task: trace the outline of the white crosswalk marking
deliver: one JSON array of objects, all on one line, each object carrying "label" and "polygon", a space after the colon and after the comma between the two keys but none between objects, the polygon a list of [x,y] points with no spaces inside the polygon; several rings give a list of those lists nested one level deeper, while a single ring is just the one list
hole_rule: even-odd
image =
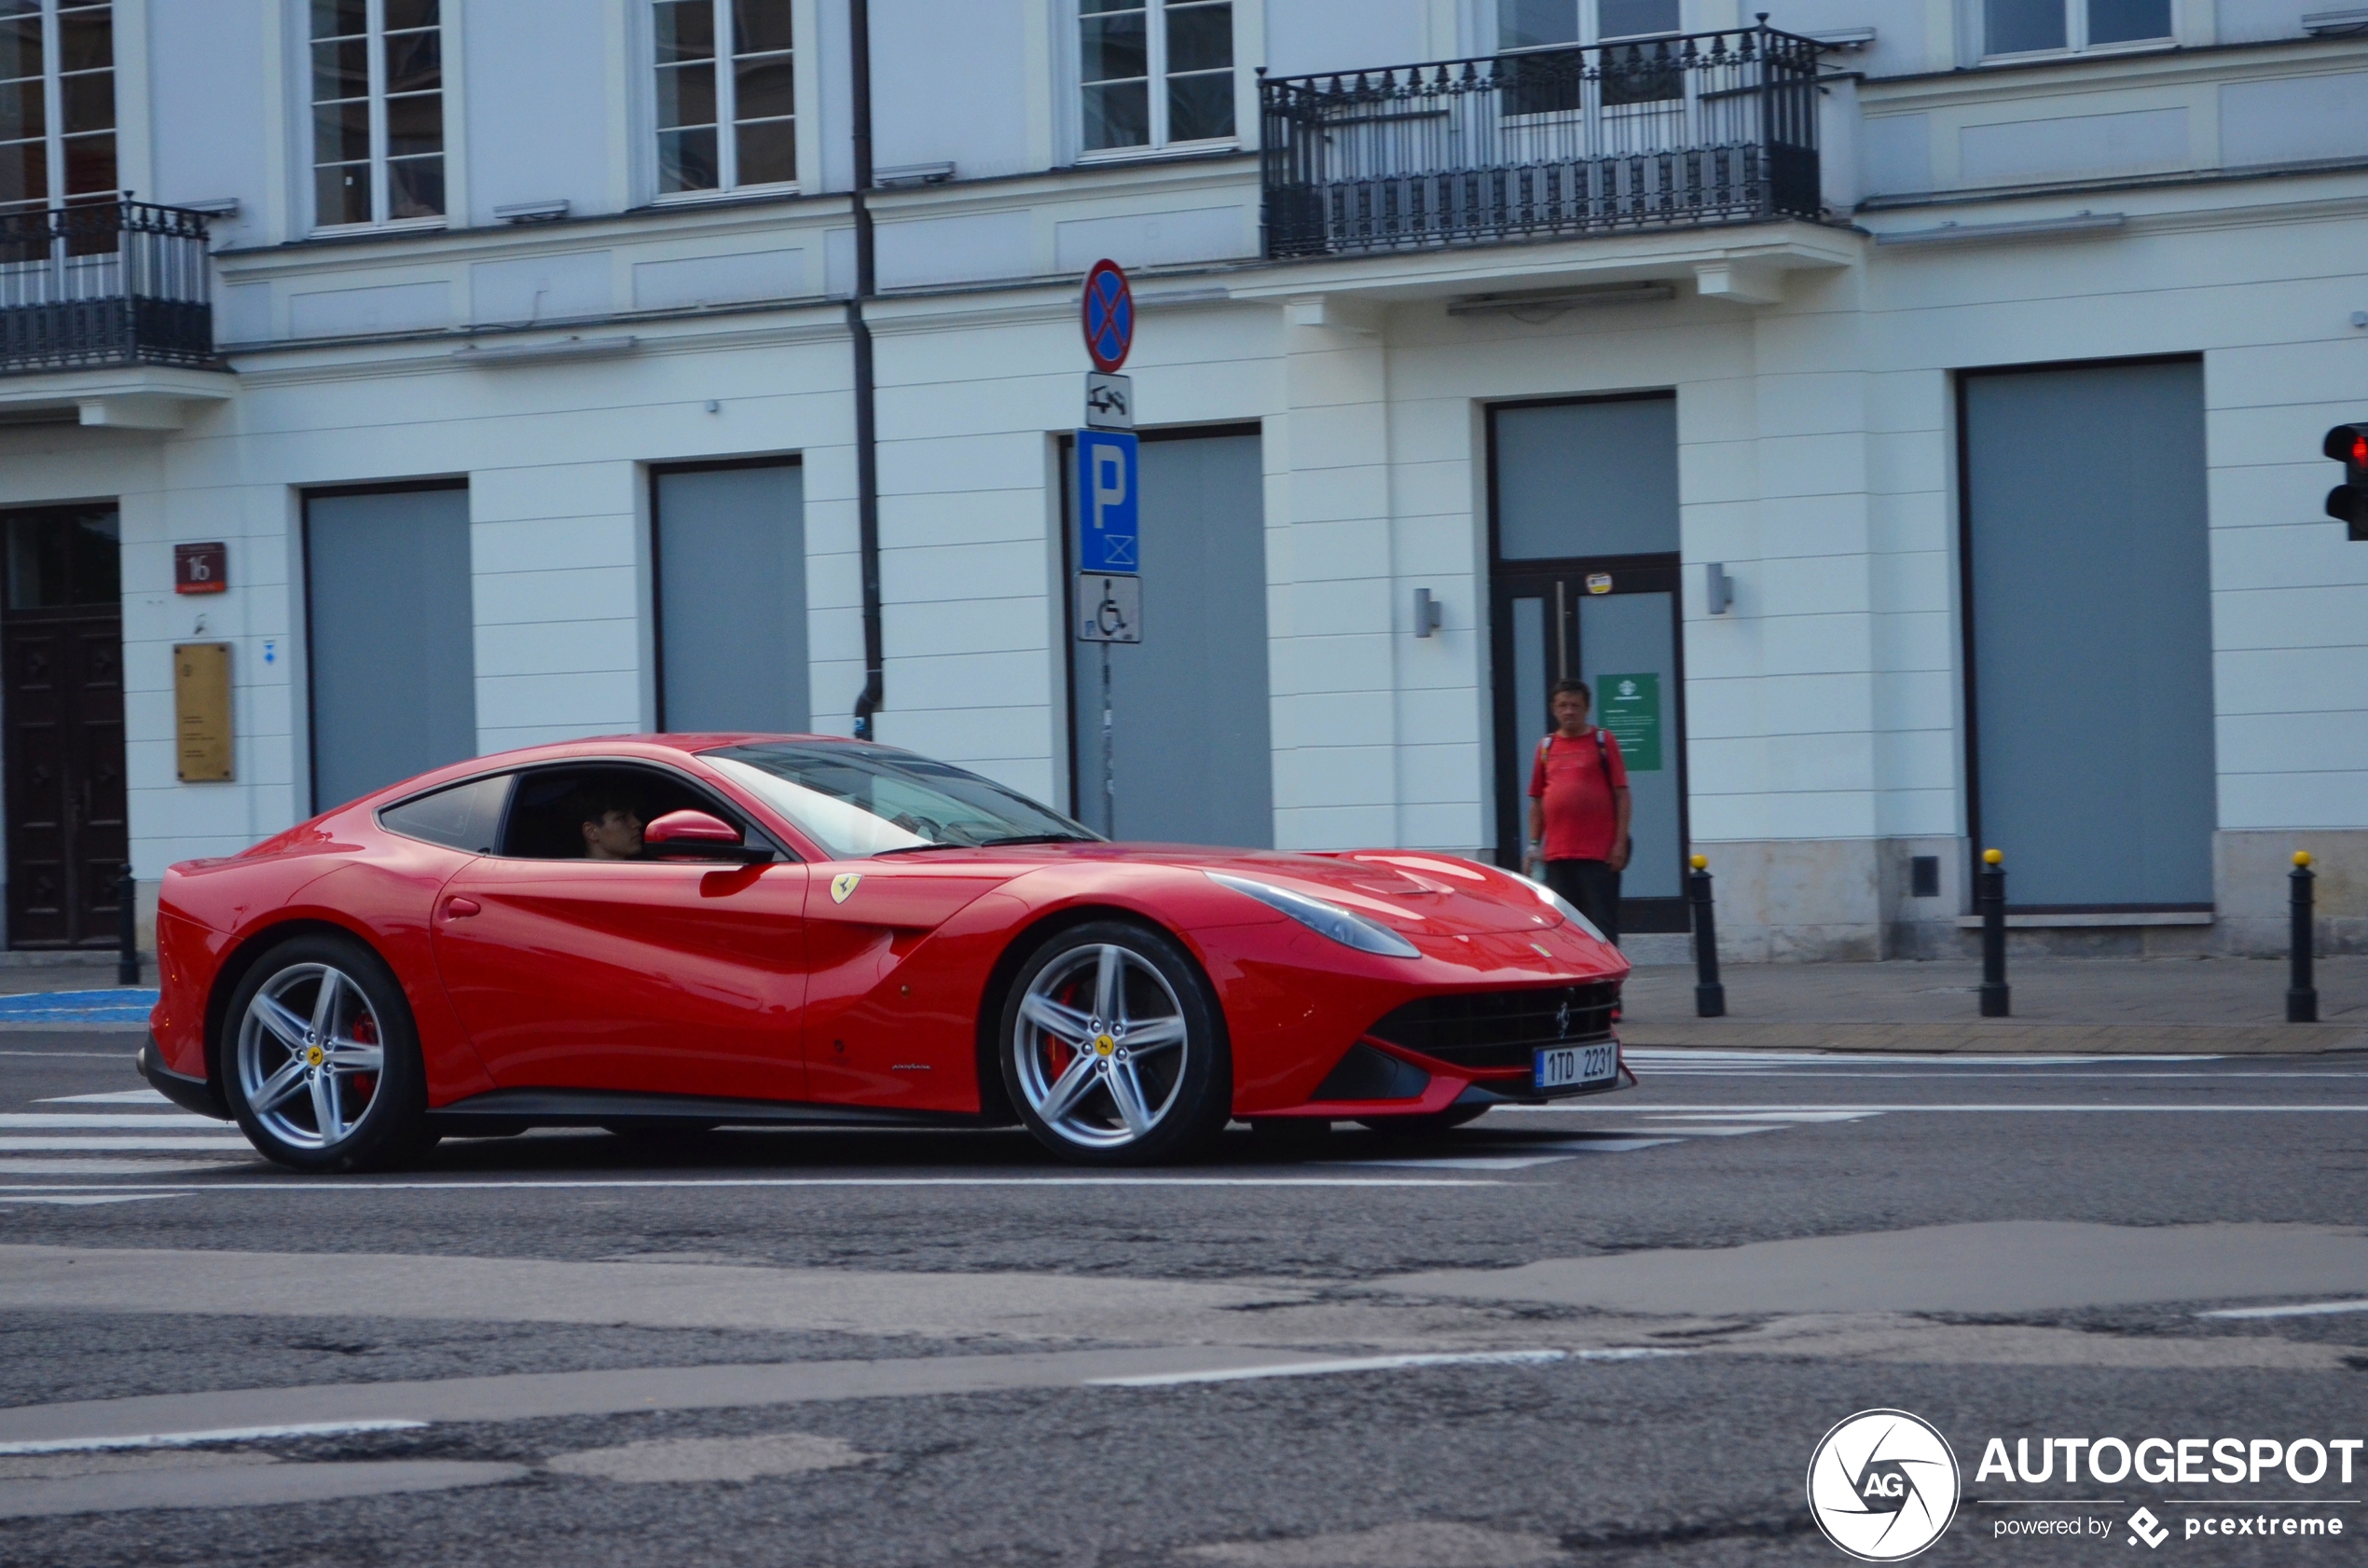
[{"label": "white crosswalk marking", "polygon": [[252,1149],[245,1138],[234,1133],[227,1135],[204,1136],[198,1135],[73,1135],[51,1136],[0,1135],[0,1153],[50,1152],[67,1150],[156,1150],[182,1153],[230,1149]]},{"label": "white crosswalk marking", "polygon": [[[237,1169],[255,1161],[255,1151],[233,1124],[185,1111],[152,1088],[144,1088],[48,1097],[33,1102],[44,1109],[0,1113],[0,1177],[147,1176],[166,1180],[194,1173]],[[68,1200],[17,1196],[7,1201],[27,1203]],[[97,1203],[99,1198],[80,1198],[76,1204]]]},{"label": "white crosswalk marking", "polygon": [[[2064,1069],[2102,1065],[2174,1064],[2183,1068],[2222,1061],[2221,1057],[2187,1055],[2066,1055],[1927,1053],[1623,1047],[1622,1060],[1643,1077],[1668,1076],[1744,1077],[1895,1077],[2022,1075],[2031,1069]],[[2193,1076],[2182,1070],[2167,1076]]]},{"label": "white crosswalk marking", "polygon": [[15,1130],[51,1129],[205,1129],[218,1132],[229,1124],[213,1118],[184,1112],[62,1112],[0,1113],[0,1128]]}]

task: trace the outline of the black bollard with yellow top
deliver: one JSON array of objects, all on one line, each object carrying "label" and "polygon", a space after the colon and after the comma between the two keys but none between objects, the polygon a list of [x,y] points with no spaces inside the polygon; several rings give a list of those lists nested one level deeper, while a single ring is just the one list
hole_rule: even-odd
[{"label": "black bollard with yellow top", "polygon": [[2313,858],[2308,851],[2296,851],[2292,856],[2293,870],[2290,873],[2290,920],[2291,972],[2285,1018],[2292,1023],[2318,1023],[2318,997],[2314,978],[2314,883]]},{"label": "black bollard with yellow top", "polygon": [[1995,847],[1984,850],[1976,900],[1982,932],[1982,979],[1979,988],[1979,1011],[1982,1017],[2005,1017],[2010,1015],[2010,990],[2006,979],[2005,942],[2005,874],[2003,868],[2003,853]]},{"label": "black bollard with yellow top", "polygon": [[1719,975],[1712,884],[1707,857],[1696,853],[1689,859],[1688,897],[1691,908],[1698,982],[1695,990],[1698,1017],[1724,1017],[1726,1013],[1724,990]]}]

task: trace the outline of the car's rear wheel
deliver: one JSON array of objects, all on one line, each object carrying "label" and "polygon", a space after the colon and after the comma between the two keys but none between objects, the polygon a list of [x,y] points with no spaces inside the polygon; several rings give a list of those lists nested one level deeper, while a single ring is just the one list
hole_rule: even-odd
[{"label": "car's rear wheel", "polygon": [[399,984],[382,961],[364,944],[348,938],[319,935],[296,938],[265,954],[241,981],[226,1013],[223,1081],[233,1115],[256,1148],[279,1163],[308,1172],[372,1170],[394,1167],[416,1158],[435,1141],[427,1127],[425,1078],[413,1021]]},{"label": "car's rear wheel", "polygon": [[1477,1106],[1452,1107],[1438,1112],[1390,1117],[1359,1118],[1359,1124],[1377,1133],[1399,1135],[1425,1135],[1442,1133],[1466,1124],[1485,1115],[1490,1107]]},{"label": "car's rear wheel", "polygon": [[1231,1109],[1232,1072],[1220,1010],[1199,969],[1171,939],[1146,927],[1108,920],[1071,928],[1050,940],[1024,963],[1006,999],[999,1032],[1002,1071],[1012,1102],[1039,1143],[1065,1160],[1095,1164],[1139,1164],[1184,1159],[1205,1151],[1222,1131]]}]

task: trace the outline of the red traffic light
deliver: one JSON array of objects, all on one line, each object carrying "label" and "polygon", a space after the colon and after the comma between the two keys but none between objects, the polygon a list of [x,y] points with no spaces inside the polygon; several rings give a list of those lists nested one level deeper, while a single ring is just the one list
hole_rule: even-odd
[{"label": "red traffic light", "polygon": [[2368,425],[2350,424],[2333,427],[2327,433],[2321,446],[2324,456],[2346,464],[2345,482],[2330,491],[2323,505],[2326,515],[2347,524],[2347,537],[2354,542],[2368,542]]}]

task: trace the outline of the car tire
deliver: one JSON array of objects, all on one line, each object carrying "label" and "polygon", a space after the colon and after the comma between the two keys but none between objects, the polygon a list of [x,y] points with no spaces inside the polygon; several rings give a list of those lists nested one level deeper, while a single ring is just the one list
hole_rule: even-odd
[{"label": "car tire", "polygon": [[1437,1112],[1393,1117],[1359,1118],[1357,1123],[1378,1134],[1407,1136],[1429,1135],[1443,1133],[1475,1121],[1487,1112],[1489,1106],[1452,1107]]},{"label": "car tire", "polygon": [[428,1127],[426,1080],[413,1017],[397,979],[378,954],[353,938],[319,934],[296,937],[269,949],[248,971],[229,998],[217,1048],[220,1080],[229,1109],[255,1148],[277,1163],[309,1173],[386,1170],[412,1162],[437,1141]]},{"label": "car tire", "polygon": [[1084,1165],[1136,1165],[1182,1161],[1203,1154],[1215,1143],[1229,1120],[1233,1080],[1221,1008],[1197,965],[1170,936],[1133,922],[1097,921],[1067,928],[1047,941],[1022,964],[1004,999],[997,1038],[1004,1085],[1026,1127],[1055,1156]]}]

